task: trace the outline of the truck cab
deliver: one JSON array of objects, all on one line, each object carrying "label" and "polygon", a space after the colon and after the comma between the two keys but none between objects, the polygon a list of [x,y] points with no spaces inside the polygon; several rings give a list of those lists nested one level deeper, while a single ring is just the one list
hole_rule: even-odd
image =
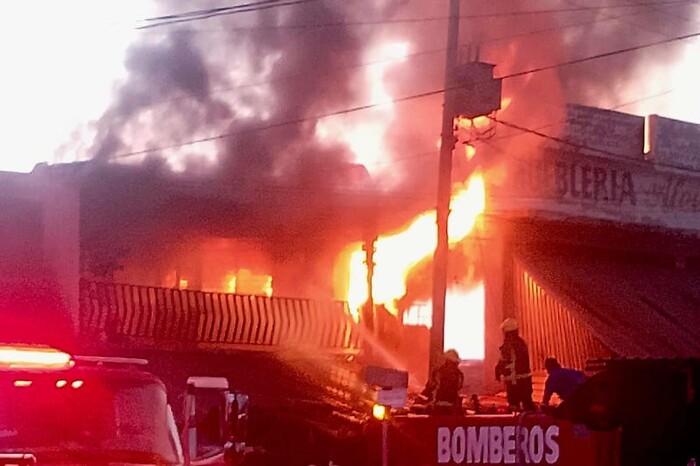
[{"label": "truck cab", "polygon": [[202,463],[196,450],[183,449],[182,438],[195,438],[198,426],[186,425],[178,431],[165,386],[157,377],[144,370],[145,360],[134,359],[74,356],[51,347],[27,345],[0,346],[0,453],[3,458],[25,458],[18,463],[54,464],[146,464],[169,465],[216,464],[235,457],[225,454],[228,448],[242,450],[240,439],[235,439],[229,428],[234,397],[229,396],[227,383],[219,379],[213,387],[205,383],[187,387],[186,402],[191,407],[200,392],[215,391],[221,403],[217,429],[222,434],[214,440],[221,442],[217,455],[209,454]]}]

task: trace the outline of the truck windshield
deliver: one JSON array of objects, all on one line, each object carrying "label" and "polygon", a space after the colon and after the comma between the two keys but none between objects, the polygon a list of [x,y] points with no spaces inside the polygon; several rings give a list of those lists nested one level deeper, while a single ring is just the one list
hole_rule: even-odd
[{"label": "truck windshield", "polygon": [[0,452],[34,452],[38,461],[71,460],[152,464],[175,464],[180,460],[176,435],[173,431],[165,391],[157,382],[84,373],[76,377],[75,370],[64,373],[48,374],[3,373],[0,377]]}]

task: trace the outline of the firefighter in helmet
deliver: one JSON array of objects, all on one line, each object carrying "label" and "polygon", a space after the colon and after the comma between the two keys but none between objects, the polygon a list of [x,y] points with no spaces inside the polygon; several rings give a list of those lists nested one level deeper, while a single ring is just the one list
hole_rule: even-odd
[{"label": "firefighter in helmet", "polygon": [[500,358],[495,370],[496,380],[505,382],[507,397],[510,409],[514,411],[528,411],[536,409],[532,400],[532,376],[530,367],[528,347],[524,340],[519,335],[519,325],[516,319],[508,318],[500,325],[504,335],[504,340],[500,348]]},{"label": "firefighter in helmet", "polygon": [[447,413],[457,412],[461,410],[461,398],[459,394],[464,382],[464,376],[459,367],[460,358],[456,350],[450,349],[443,354],[442,363],[433,371],[427,384],[422,393],[423,397],[428,399],[430,403],[436,411]]}]

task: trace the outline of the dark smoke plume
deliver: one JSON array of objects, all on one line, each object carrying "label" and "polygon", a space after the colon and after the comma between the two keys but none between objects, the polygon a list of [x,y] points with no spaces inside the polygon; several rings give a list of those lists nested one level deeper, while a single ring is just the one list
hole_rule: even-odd
[{"label": "dark smoke plume", "polygon": [[[104,162],[134,150],[155,149],[148,163],[120,176],[111,164],[95,171],[85,183],[84,194],[96,204],[93,214],[101,219],[93,229],[96,236],[112,232],[116,217],[123,225],[140,225],[145,220],[172,231],[207,228],[220,234],[274,235],[280,256],[293,249],[311,257],[329,231],[339,231],[355,239],[361,237],[368,212],[394,227],[434,204],[438,152],[435,143],[440,133],[441,95],[397,103],[389,137],[389,174],[401,180],[387,196],[378,194],[385,181],[353,166],[349,148],[317,141],[315,115],[369,103],[363,72],[364,51],[383,41],[409,40],[412,56],[390,68],[387,87],[396,98],[442,89],[446,20],[346,26],[342,22],[446,17],[449,2],[430,0],[365,0],[348,2],[321,0],[289,7],[153,29],[130,48],[126,61],[128,77],[117,89],[114,103],[95,124],[97,136],[89,155]],[[473,58],[478,45],[481,60],[496,64],[496,74],[501,76],[691,32],[696,11],[693,3],[594,10],[573,10],[593,6],[589,2],[556,0],[544,2],[497,0],[486,2],[462,2],[462,15],[497,14],[487,18],[462,20],[461,59]],[[531,129],[560,123],[565,102],[595,105],[613,102],[646,77],[645,70],[653,65],[674,63],[681,48],[669,45],[505,80],[503,93],[514,101],[500,116]],[[499,126],[494,140],[478,145],[478,156],[470,163],[458,154],[455,158],[455,180],[459,180],[478,164],[488,165],[495,155],[535,150],[542,140]],[[176,149],[177,155],[185,158],[184,173],[173,176],[158,158],[173,156],[171,145],[221,134],[230,136]],[[498,14],[505,12],[569,8],[570,12],[524,15]],[[202,168],[201,154],[209,150],[217,162]],[[621,6],[620,0],[603,0],[595,5]],[[219,211],[228,221],[211,222]],[[295,235],[285,234],[293,223]],[[163,13],[170,13],[168,4],[163,3]]]},{"label": "dark smoke plume", "polygon": [[[272,9],[242,18],[228,18],[155,30],[129,49],[126,62],[129,77],[118,87],[114,103],[96,123],[97,135],[91,152],[96,160],[111,161],[133,151],[154,148],[145,165],[120,168],[110,163],[92,168],[83,183],[83,207],[82,232],[84,249],[101,256],[90,260],[97,264],[118,262],[113,253],[100,253],[110,248],[129,254],[134,242],[145,243],[200,234],[264,237],[276,246],[273,254],[304,264],[330,240],[329,231],[343,231],[355,238],[364,233],[348,223],[362,223],[364,212],[347,213],[341,193],[349,188],[368,187],[368,172],[350,163],[350,154],[344,146],[319,143],[315,138],[316,115],[358,105],[368,98],[359,75],[363,68],[346,66],[359,63],[370,36],[364,31],[336,25],[354,18],[380,16],[402,2],[379,1],[374,5],[319,1],[287,9]],[[158,159],[173,156],[168,147],[185,141],[223,133],[231,135],[208,145],[215,151],[216,163],[202,172],[192,161],[183,174],[172,174]],[[337,24],[333,27],[286,28],[306,24]],[[191,145],[183,153],[196,156],[201,146]],[[372,205],[365,192],[362,203]],[[291,125],[277,125],[281,122],[299,122]]]},{"label": "dark smoke plume", "polygon": [[96,123],[97,133],[92,153],[95,159],[108,159],[116,155],[136,149],[130,141],[125,141],[124,133],[143,112],[151,111],[155,120],[150,128],[136,136],[138,143],[158,148],[174,132],[180,137],[190,137],[208,129],[217,121],[231,117],[231,109],[211,93],[210,73],[191,35],[186,33],[170,34],[162,42],[138,44],[129,49],[125,62],[125,66],[129,75],[128,79],[119,89],[114,103]]}]

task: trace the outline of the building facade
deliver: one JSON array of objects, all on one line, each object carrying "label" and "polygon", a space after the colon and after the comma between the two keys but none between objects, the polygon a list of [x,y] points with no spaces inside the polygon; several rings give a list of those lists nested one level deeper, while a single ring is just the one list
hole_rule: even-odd
[{"label": "building facade", "polygon": [[646,118],[571,104],[562,134],[548,141],[532,156],[515,156],[507,161],[507,177],[489,187],[489,215],[494,238],[487,281],[485,381],[493,380],[492,369],[498,357],[501,334],[498,324],[507,316],[521,320],[522,334],[529,344],[533,369],[542,370],[545,357],[556,356],[564,365],[584,369],[590,359],[613,357],[688,357],[700,355],[700,243],[700,174],[697,170],[700,127],[655,116]]}]

